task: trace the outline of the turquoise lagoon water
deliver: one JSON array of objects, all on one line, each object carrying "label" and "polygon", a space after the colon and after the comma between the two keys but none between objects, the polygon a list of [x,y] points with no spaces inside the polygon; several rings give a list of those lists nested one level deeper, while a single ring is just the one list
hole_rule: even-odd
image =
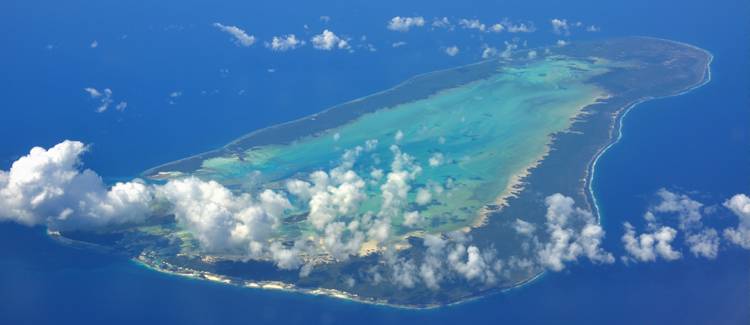
[{"label": "turquoise lagoon water", "polygon": [[[283,188],[284,180],[295,178],[307,180],[309,172],[334,168],[344,153],[358,147],[362,149],[353,167],[354,171],[366,180],[368,196],[359,213],[377,212],[380,206],[382,178],[369,176],[375,169],[389,173],[394,154],[392,146],[398,146],[398,151],[412,156],[421,169],[411,187],[422,187],[431,192],[435,199],[419,209],[433,231],[451,230],[473,223],[483,206],[494,203],[512,184],[514,177],[522,173],[545,154],[552,134],[565,130],[584,107],[605,96],[604,91],[586,82],[588,78],[607,72],[611,64],[604,61],[581,61],[558,57],[548,57],[499,69],[492,77],[441,92],[425,99],[378,110],[336,128],[283,145],[270,145],[249,149],[240,157],[233,155],[206,159],[194,174],[202,178],[215,180],[228,186],[241,187],[248,184],[255,186]],[[416,190],[411,190],[409,200],[413,205],[416,200]],[[393,222],[398,226],[404,220],[397,218]]]},{"label": "turquoise lagoon water", "polygon": [[[326,107],[387,88],[412,75],[477,61],[482,41],[500,47],[509,34],[478,40],[459,30],[453,34],[408,33],[395,35],[383,27],[386,19],[398,15],[475,17],[489,22],[505,16],[536,21],[539,32],[521,37],[541,46],[562,37],[551,33],[545,22],[554,17],[577,19],[601,26],[601,33],[572,35],[578,38],[647,35],[687,42],[713,52],[713,82],[687,95],[641,104],[625,118],[624,137],[599,160],[594,186],[607,234],[604,248],[621,256],[622,221],[638,224],[653,192],[664,186],[698,193],[705,204],[714,205],[739,192],[750,193],[750,100],[747,95],[750,84],[747,0],[691,1],[460,1],[330,1],[294,3],[296,11],[286,2],[237,2],[221,4],[195,1],[27,1],[0,2],[0,24],[8,33],[0,33],[6,51],[0,51],[3,126],[0,130],[0,161],[3,169],[34,145],[50,146],[68,137],[94,144],[85,158],[87,165],[109,179],[130,178],[149,167],[217,147],[251,130],[315,113]],[[432,324],[746,324],[750,322],[750,258],[745,250],[723,245],[717,260],[709,261],[688,256],[674,263],[602,266],[580,263],[561,273],[550,273],[524,288],[464,304],[427,311],[413,311],[365,305],[329,298],[238,288],[166,275],[143,268],[125,259],[59,245],[47,237],[44,230],[0,223],[0,321],[4,324]],[[305,23],[320,29],[319,15],[331,15],[334,32],[359,30],[381,46],[375,54],[318,53],[311,50],[283,54],[236,48],[209,26],[216,21],[233,23],[254,31],[295,32]],[[124,114],[97,114],[81,89],[89,86],[110,87],[130,105]],[[438,48],[454,44],[461,46],[461,54],[447,58]],[[166,96],[177,89],[184,92],[181,103],[169,106]],[[736,223],[730,216],[716,216],[706,222]],[[403,39],[409,45],[391,51],[389,43]],[[220,95],[200,97],[200,90],[220,89]],[[88,48],[93,38],[99,39],[99,49]],[[225,79],[218,72],[224,67],[231,71]],[[244,97],[236,94],[242,88],[250,90]]]}]

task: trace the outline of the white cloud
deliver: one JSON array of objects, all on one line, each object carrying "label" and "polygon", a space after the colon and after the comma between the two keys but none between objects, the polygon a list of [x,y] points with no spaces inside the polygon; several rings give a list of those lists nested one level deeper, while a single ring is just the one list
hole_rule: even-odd
[{"label": "white cloud", "polygon": [[550,21],[554,33],[560,35],[569,35],[570,33],[570,28],[566,19],[561,19],[555,18]]},{"label": "white cloud", "polygon": [[563,47],[569,45],[570,43],[569,41],[561,40],[557,40],[556,45],[559,47]]},{"label": "white cloud", "polygon": [[546,197],[545,202],[547,207],[546,220],[547,232],[550,237],[549,242],[545,243],[538,253],[541,264],[554,271],[559,271],[565,268],[564,262],[577,261],[579,257],[584,256],[593,262],[602,263],[613,263],[614,259],[611,254],[604,251],[600,246],[602,240],[604,236],[604,230],[596,222],[590,212],[574,207],[574,200],[559,193]]},{"label": "white cloud", "polygon": [[479,32],[484,32],[486,29],[486,25],[480,22],[479,20],[475,19],[459,19],[459,24],[462,28],[467,29],[475,29],[481,31]]},{"label": "white cloud", "polygon": [[533,50],[532,50],[527,53],[527,58],[531,60],[535,59],[537,56],[537,51]]},{"label": "white cloud", "polygon": [[308,220],[317,230],[324,230],[328,224],[343,216],[357,212],[360,204],[365,198],[364,188],[365,183],[351,168],[363,149],[361,146],[354,149],[348,150],[342,157],[342,164],[328,172],[322,171],[315,171],[309,175],[310,183],[299,180],[291,180],[287,182],[287,189],[290,193],[308,201],[307,205],[309,209]]},{"label": "white cloud", "polygon": [[393,31],[405,32],[409,31],[413,27],[420,27],[424,26],[425,22],[424,18],[420,16],[412,17],[404,17],[396,16],[391,19],[388,23],[387,28]]},{"label": "white cloud", "polygon": [[406,226],[411,227],[417,226],[423,222],[423,218],[418,211],[412,211],[404,214],[404,220],[403,224]]},{"label": "white cloud", "polygon": [[498,55],[498,49],[494,47],[490,47],[485,44],[483,49],[481,57],[484,59],[488,59],[494,57]]},{"label": "white cloud", "polygon": [[691,199],[687,195],[674,193],[664,189],[660,189],[657,193],[661,200],[659,204],[652,208],[653,212],[664,213],[676,213],[679,219],[679,228],[682,230],[687,230],[691,228],[696,228],[702,226],[701,223],[702,216],[701,211],[703,204]]},{"label": "white cloud", "polygon": [[84,143],[66,140],[48,149],[36,147],[13,163],[9,171],[0,171],[0,219],[7,219],[27,225],[45,225],[52,230],[91,228],[128,223],[137,223],[143,221],[150,213],[149,206],[152,200],[153,194],[150,188],[139,180],[125,183],[117,183],[108,189],[96,173],[88,169],[79,170],[80,156],[87,150]]},{"label": "white cloud", "polygon": [[92,98],[98,98],[102,96],[102,92],[101,94],[97,89],[90,87],[88,88],[84,88],[84,91],[88,93],[91,97]]},{"label": "white cloud", "polygon": [[347,223],[339,221],[331,223],[326,226],[323,238],[323,246],[329,254],[338,260],[347,260],[350,256],[358,253],[365,239],[365,236],[363,232],[359,230],[360,222],[356,220]]},{"label": "white cloud", "polygon": [[437,167],[443,164],[444,160],[444,156],[442,153],[436,152],[429,158],[428,162],[430,167]]},{"label": "white cloud", "polygon": [[90,45],[90,48],[97,48],[98,46],[98,41],[94,40]]},{"label": "white cloud", "polygon": [[518,45],[515,43],[505,41],[507,42],[504,42],[505,46],[504,50],[497,55],[502,58],[508,60],[512,59],[512,55],[514,50],[518,49]]},{"label": "white cloud", "polygon": [[302,262],[300,256],[299,247],[295,246],[291,248],[286,248],[281,244],[277,242],[272,242],[269,246],[268,250],[271,257],[276,264],[278,268],[285,269],[295,269],[299,267]]},{"label": "white cloud", "polygon": [[123,102],[118,103],[115,107],[116,110],[119,111],[124,111],[127,107],[128,106],[127,102],[121,101]]},{"label": "white cloud", "polygon": [[529,236],[533,234],[536,230],[536,226],[530,223],[520,219],[516,219],[516,220],[513,225],[514,228],[517,233],[523,235]]},{"label": "white cloud", "polygon": [[533,24],[519,23],[517,24],[512,22],[508,20],[503,20],[502,24],[509,33],[531,33],[536,31],[536,29]]},{"label": "white cloud", "polygon": [[417,190],[416,198],[415,196],[415,202],[419,205],[424,205],[429,204],[432,200],[432,195],[429,189],[424,187],[422,187]]},{"label": "white cloud", "polygon": [[[629,254],[639,261],[654,261],[658,256],[666,260],[676,260],[682,255],[676,250],[671,248],[671,243],[678,232],[671,227],[661,225],[663,221],[677,224],[677,229],[684,233],[684,242],[694,256],[712,259],[717,257],[720,244],[718,233],[715,229],[703,227],[702,214],[703,204],[690,198],[686,195],[672,192],[662,188],[656,193],[659,200],[655,205],[651,206],[644,215],[648,232],[636,237],[632,226],[626,225],[626,233],[623,237],[623,241]],[[662,214],[670,214],[678,217],[665,219]]]},{"label": "white cloud", "polygon": [[281,215],[284,210],[291,208],[289,201],[282,195],[269,190],[262,192],[256,201],[248,194],[235,195],[225,187],[214,181],[206,182],[193,177],[172,181],[157,189],[158,196],[164,198],[173,205],[172,210],[178,223],[187,229],[200,243],[202,248],[208,252],[232,252],[254,256],[260,256],[264,245],[264,241],[269,238],[272,230],[279,224]]},{"label": "white cloud", "polygon": [[325,23],[329,23],[331,19],[331,17],[329,16],[327,16],[323,15],[325,16],[320,16],[320,21],[324,22]]},{"label": "white cloud", "polygon": [[401,287],[413,288],[420,284],[424,284],[429,289],[436,290],[440,288],[440,283],[445,279],[461,279],[471,282],[490,284],[495,283],[502,268],[502,262],[496,258],[494,250],[490,249],[482,250],[478,247],[470,244],[470,238],[460,232],[453,232],[443,235],[425,234],[423,244],[427,250],[421,259],[386,258],[385,262],[391,268],[391,279]]},{"label": "white cloud", "polygon": [[413,288],[417,284],[418,278],[416,277],[417,269],[415,264],[412,260],[400,259],[395,260],[397,261],[389,262],[392,272],[392,278],[394,282],[400,287],[405,288]]},{"label": "white cloud", "polygon": [[226,33],[230,34],[234,39],[235,44],[239,46],[248,47],[254,44],[256,40],[255,36],[249,35],[243,30],[235,26],[227,26],[217,22],[213,24],[213,26]]},{"label": "white cloud", "polygon": [[498,23],[496,23],[491,26],[489,30],[493,32],[498,33],[502,32],[505,28],[502,24]]},{"label": "white cloud", "polygon": [[434,18],[432,25],[433,28],[442,28],[446,29],[453,30],[454,27],[450,21],[447,17],[444,17],[440,18]]},{"label": "white cloud", "polygon": [[181,97],[184,94],[180,91],[174,91],[170,93],[168,97],[169,97],[168,102],[171,105],[173,105],[177,103],[177,99]]},{"label": "white cloud", "polygon": [[718,254],[719,246],[720,242],[718,234],[715,229],[708,228],[696,233],[688,233],[685,240],[694,256],[699,257],[704,257],[710,259],[715,259]]},{"label": "white cloud", "polygon": [[101,92],[96,89],[97,88],[89,87],[83,90],[88,93],[92,99],[97,99],[100,101],[100,105],[97,107],[96,112],[101,113],[105,112],[114,101],[113,101],[112,97],[113,93],[111,89],[107,88],[103,89]]},{"label": "white cloud", "polygon": [[401,41],[397,41],[399,42],[395,42],[390,45],[394,48],[397,48],[403,46],[407,44],[407,42]]},{"label": "white cloud", "polygon": [[725,202],[724,206],[730,209],[738,218],[738,226],[735,228],[726,229],[723,234],[729,241],[746,249],[750,249],[750,197],[744,194],[737,194]]},{"label": "white cloud", "polygon": [[460,49],[456,46],[452,46],[445,49],[445,53],[450,56],[456,56],[460,51]]},{"label": "white cloud", "polygon": [[[462,245],[458,245],[457,249],[451,252],[448,256],[448,260],[450,264],[458,273],[462,275],[468,280],[480,279],[483,282],[495,278],[492,272],[488,270],[488,265],[480,251],[476,246],[470,246],[464,251]],[[466,262],[462,261],[464,256],[466,256]]]},{"label": "white cloud", "polygon": [[350,46],[347,40],[341,38],[331,31],[326,29],[320,34],[313,36],[312,43],[315,49],[323,50],[342,49],[350,49]]},{"label": "white cloud", "polygon": [[404,135],[404,134],[401,130],[397,130],[397,131],[394,136],[394,140],[395,142],[399,142],[403,139]]},{"label": "white cloud", "polygon": [[371,151],[377,148],[378,142],[379,142],[378,139],[369,139],[365,141],[365,148],[364,146],[365,151]]},{"label": "white cloud", "polygon": [[588,32],[596,32],[600,31],[600,28],[594,25],[591,25],[586,28],[587,33]]},{"label": "white cloud", "polygon": [[305,43],[303,40],[297,39],[293,33],[288,35],[280,36],[274,36],[271,42],[266,42],[265,46],[275,51],[281,51],[281,52],[295,49],[304,45]]},{"label": "white cloud", "polygon": [[634,228],[631,224],[626,222],[624,225],[626,231],[622,238],[626,250],[632,258],[624,260],[633,260],[643,262],[649,262],[654,261],[659,257],[668,261],[679,259],[681,256],[680,252],[673,249],[671,245],[677,234],[677,231],[671,227],[663,226],[650,233],[644,233],[636,236]]},{"label": "white cloud", "polygon": [[402,153],[398,147],[394,145],[390,149],[394,156],[391,166],[391,170],[386,176],[386,182],[381,186],[382,200],[380,215],[392,217],[398,215],[401,208],[406,205],[408,193],[411,188],[409,182],[416,178],[417,174],[421,172],[421,168],[414,163],[414,158],[406,153]]}]

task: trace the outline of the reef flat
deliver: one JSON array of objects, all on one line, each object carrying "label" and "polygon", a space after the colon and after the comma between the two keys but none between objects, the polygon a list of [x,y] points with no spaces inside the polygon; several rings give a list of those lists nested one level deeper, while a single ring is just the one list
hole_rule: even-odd
[{"label": "reef flat", "polygon": [[398,306],[431,307],[455,303],[523,284],[544,272],[540,267],[506,268],[489,282],[455,276],[443,279],[438,288],[400,283],[381,279],[393,262],[424,259],[429,248],[423,243],[424,234],[440,235],[457,231],[471,236],[471,245],[494,252],[498,259],[519,261],[533,259],[535,253],[521,244],[526,239],[514,229],[513,222],[520,217],[541,230],[545,225],[545,196],[560,192],[598,214],[590,184],[597,158],[618,138],[620,118],[637,103],[656,98],[681,94],[710,80],[710,53],[683,43],[643,37],[572,43],[566,46],[520,51],[513,60],[492,60],[418,76],[386,91],[340,105],[311,116],[250,133],[222,148],[150,169],[142,175],[158,181],[191,177],[215,181],[240,194],[270,189],[294,195],[288,180],[304,179],[318,170],[349,171],[361,178],[362,203],[345,213],[346,225],[376,224],[370,219],[389,205],[385,187],[390,170],[410,180],[399,212],[386,219],[390,232],[379,241],[371,234],[357,242],[356,253],[341,257],[328,249],[321,233],[332,220],[316,219],[305,199],[295,199],[278,227],[274,228],[272,239],[291,246],[301,238],[311,238],[314,247],[304,253],[306,271],[278,268],[272,260],[201,251],[196,239],[176,220],[167,216],[147,225],[99,234],[76,232],[61,233],[63,237],[108,246],[160,271],[194,275],[231,284],[284,289]]}]

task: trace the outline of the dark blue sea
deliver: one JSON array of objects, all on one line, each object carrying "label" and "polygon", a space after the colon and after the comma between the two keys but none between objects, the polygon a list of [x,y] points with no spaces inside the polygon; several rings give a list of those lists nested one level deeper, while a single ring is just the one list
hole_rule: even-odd
[{"label": "dark blue sea", "polygon": [[[511,37],[506,33],[480,40],[466,32],[442,33],[420,31],[401,34],[386,30],[386,21],[394,16],[465,17],[490,22],[506,18],[535,22],[539,32],[517,36],[534,46],[550,44],[560,37],[550,34],[549,19],[564,18],[602,27],[599,33],[573,33],[570,40],[643,34],[691,43],[714,53],[711,83],[684,95],[640,104],[624,118],[623,138],[599,160],[594,186],[607,236],[603,247],[617,256],[624,254],[620,240],[624,220],[641,226],[642,215],[659,187],[686,192],[708,205],[719,204],[736,193],[750,193],[750,2],[744,0],[692,1],[443,1],[273,1],[220,1],[7,0],[0,2],[0,169],[7,170],[12,162],[34,146],[50,146],[69,138],[92,144],[84,163],[108,180],[130,179],[149,167],[223,145],[234,138],[255,129],[307,115],[338,103],[385,89],[413,75],[480,60],[482,41],[500,46]],[[750,324],[750,252],[725,244],[714,262],[687,256],[677,262],[603,266],[580,262],[559,273],[550,273],[526,287],[459,305],[424,311],[403,310],[287,293],[236,288],[157,273],[121,258],[60,245],[46,237],[45,230],[3,222],[0,226],[0,324],[132,324],[136,323],[181,324],[374,324],[413,323],[434,324]],[[294,33],[306,39],[326,27],[359,43],[363,34],[379,51],[356,49],[356,53],[315,51],[310,47],[278,54],[264,49],[261,42],[275,35]],[[216,22],[238,25],[262,40],[250,48],[236,47],[210,24]],[[127,110],[96,113],[97,103],[82,90],[86,87],[112,88],[114,102],[127,101]],[[718,215],[708,223],[732,226],[735,217]],[[440,48],[457,44],[462,54],[449,58]],[[394,50],[391,43],[404,40],[408,45]],[[332,17],[328,23],[320,20],[323,15]]]}]

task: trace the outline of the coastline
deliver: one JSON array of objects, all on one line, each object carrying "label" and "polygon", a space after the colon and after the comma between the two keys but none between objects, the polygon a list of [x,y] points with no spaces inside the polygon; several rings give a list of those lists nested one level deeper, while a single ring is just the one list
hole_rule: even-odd
[{"label": "coastline", "polygon": [[[471,223],[470,228],[472,229],[481,227],[486,225],[488,221],[490,213],[498,212],[509,205],[508,200],[512,198],[517,197],[520,192],[524,190],[526,179],[532,174],[533,170],[539,166],[552,150],[552,146],[554,142],[554,135],[549,135],[548,140],[544,147],[544,151],[539,155],[530,163],[522,168],[517,172],[511,175],[505,188],[496,198],[492,203],[498,206],[498,209],[488,209],[486,205],[479,211],[479,215]],[[594,101],[581,107],[575,115],[569,118],[570,124],[566,129],[559,132],[570,132],[576,120],[583,116],[587,115],[586,109],[612,96],[604,90],[600,88],[600,94],[594,97]]]},{"label": "coastline", "polygon": [[216,284],[232,286],[240,288],[281,291],[282,292],[325,297],[335,299],[339,299],[362,304],[385,307],[404,310],[423,311],[456,306],[475,301],[492,294],[497,294],[521,289],[531,284],[544,276],[546,272],[542,271],[529,278],[508,287],[491,290],[482,294],[470,297],[446,304],[434,304],[416,305],[394,304],[386,301],[364,298],[348,292],[334,289],[322,288],[300,288],[293,284],[277,281],[243,281],[205,271],[199,271],[187,269],[183,272],[166,269],[153,264],[142,254],[130,259],[135,264],[160,273],[172,276],[200,281],[208,281]]},{"label": "coastline", "polygon": [[[276,124],[249,132],[234,139],[221,147],[162,164],[148,169],[142,172],[141,176],[145,178],[158,180],[165,179],[157,175],[163,175],[174,173],[183,173],[180,171],[159,171],[164,167],[177,164],[195,159],[213,157],[211,156],[229,150],[244,140],[267,131],[307,120],[314,120],[319,116],[347,105],[357,103],[374,97],[392,92],[408,85],[419,79],[433,75],[452,71],[456,71],[485,64],[504,62],[503,59],[493,58],[454,67],[427,72],[415,75],[389,88],[370,94],[366,96],[360,97],[326,108],[321,111],[292,120]],[[481,81],[493,75],[490,75],[464,83],[447,87],[437,90],[425,97],[412,99],[401,103],[406,104],[436,96],[447,91]],[[353,121],[362,116],[358,116],[342,124]],[[301,138],[315,135],[315,133],[301,136]],[[391,107],[384,107],[380,109],[388,109]]]},{"label": "coastline", "polygon": [[711,82],[711,64],[714,58],[712,53],[704,49],[688,44],[676,41],[669,40],[651,37],[643,37],[675,43],[702,51],[708,55],[708,61],[706,65],[703,77],[701,81],[684,89],[665,96],[649,97],[634,101],[617,112],[613,118],[615,121],[610,130],[610,143],[603,147],[593,158],[589,164],[584,180],[586,190],[584,190],[587,200],[590,200],[592,212],[600,225],[602,218],[599,205],[593,187],[593,181],[595,174],[597,162],[607,151],[621,140],[623,135],[622,130],[624,119],[631,110],[640,104],[648,101],[679,96],[686,94]]},{"label": "coastline", "polygon": [[[475,292],[475,295],[448,303],[438,303],[421,305],[395,304],[373,298],[365,298],[349,292],[334,289],[318,288],[311,289],[300,288],[293,284],[279,281],[248,281],[242,280],[236,283],[230,278],[208,272],[192,270],[185,268],[186,272],[179,272],[159,267],[157,258],[152,261],[132,258],[136,262],[159,272],[197,279],[244,287],[291,292],[313,295],[326,296],[369,304],[385,306],[395,308],[420,310],[437,308],[462,304],[495,293],[517,289],[530,284],[543,276],[546,272],[542,271],[522,281],[504,288],[497,287]],[[614,113],[610,110],[607,114],[611,116],[608,136],[598,138],[606,140],[605,145],[601,146],[586,164],[582,187],[576,182],[576,190],[580,190],[584,194],[584,198],[590,206],[592,213],[596,214],[597,222],[601,225],[602,217],[593,186],[597,163],[601,156],[622,139],[622,126],[626,115],[639,104],[650,100],[677,96],[687,93],[708,83],[711,79],[711,73],[710,66],[714,56],[710,52],[700,49],[708,54],[708,60],[700,81],[672,93],[661,96],[648,96],[622,103],[613,104]],[[524,182],[533,172],[551,151],[555,138],[551,137],[550,142],[541,158],[537,160],[510,178],[506,189],[510,192],[501,194],[506,204],[508,199],[518,195],[520,191],[524,189]],[[421,76],[439,72],[435,71],[413,77],[395,87],[408,83]],[[587,112],[586,108],[598,104],[594,103],[583,107],[577,117]],[[367,96],[349,102],[359,101],[369,97]],[[225,150],[228,145],[215,150]],[[469,65],[481,64],[483,61]],[[580,159],[581,164],[586,160]],[[339,105],[327,109],[331,110]],[[486,215],[485,220],[490,219]],[[679,44],[683,43],[668,41]]]}]

